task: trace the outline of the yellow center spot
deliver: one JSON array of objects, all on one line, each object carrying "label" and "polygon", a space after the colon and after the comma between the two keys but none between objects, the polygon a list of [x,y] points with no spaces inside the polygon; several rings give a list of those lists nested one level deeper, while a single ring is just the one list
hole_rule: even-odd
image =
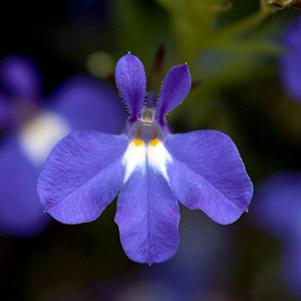
[{"label": "yellow center spot", "polygon": [[134,139],[133,141],[134,145],[138,147],[143,145],[144,143],[144,141],[140,139]]},{"label": "yellow center spot", "polygon": [[148,143],[152,146],[157,146],[160,142],[161,141],[157,138],[153,139]]}]

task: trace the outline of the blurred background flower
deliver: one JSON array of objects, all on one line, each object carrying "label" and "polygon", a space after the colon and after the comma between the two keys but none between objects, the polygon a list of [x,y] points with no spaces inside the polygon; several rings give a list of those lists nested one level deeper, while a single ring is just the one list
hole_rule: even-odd
[{"label": "blurred background flower", "polygon": [[258,227],[276,238],[280,242],[281,256],[280,254],[281,262],[278,272],[286,283],[288,288],[297,296],[301,296],[301,247],[301,221],[300,217],[301,209],[301,172],[293,171],[282,171],[270,176],[257,186],[257,192],[254,201],[254,209],[252,215],[253,221]]},{"label": "blurred background flower", "polygon": [[[39,77],[30,61],[24,58],[15,56],[6,58],[0,67],[0,74],[2,91],[5,107],[10,118],[9,122],[5,123],[3,130],[5,134],[0,149],[1,180],[0,185],[0,229],[4,232],[17,235],[34,234],[40,231],[49,218],[44,214],[36,192],[36,183],[41,165],[56,142],[73,130],[82,129],[97,129],[105,132],[116,133],[122,130],[121,122],[124,118],[118,98],[108,85],[87,77],[79,77],[68,80],[62,85],[57,90],[47,101],[40,100],[40,92]],[[116,119],[110,117],[111,113]]]},{"label": "blurred background flower", "polygon": [[280,62],[281,77],[284,87],[286,91],[291,97],[297,101],[301,102],[301,87],[300,83],[301,77],[301,41],[300,37],[301,27],[301,17],[297,17],[292,23],[290,23],[283,36],[283,53]]},{"label": "blurred background flower", "polygon": [[[98,0],[26,1],[15,0],[3,2],[0,12],[1,35],[0,62],[0,275],[1,298],[14,300],[127,300],[136,298],[146,300],[172,300],[181,296],[182,300],[298,300],[300,272],[300,216],[297,211],[300,202],[298,185],[301,162],[300,49],[300,12],[296,1],[240,0],[152,0],[108,1]],[[111,120],[111,110],[118,110],[122,105],[110,87],[116,59],[130,50],[141,58],[149,75],[156,51],[163,42],[165,50],[164,73],[170,66],[187,62],[191,70],[193,82],[202,82],[193,89],[181,107],[170,114],[168,120],[174,131],[185,132],[200,128],[211,128],[223,131],[230,135],[238,146],[252,180],[261,184],[253,205],[249,209],[250,213],[232,226],[222,229],[197,212],[183,212],[181,245],[174,259],[159,266],[146,267],[134,264],[126,259],[119,245],[117,229],[113,224],[115,208],[111,204],[99,221],[74,227],[51,222],[43,215],[35,193],[35,181],[37,173],[52,143],[71,130],[81,128],[93,128],[103,131],[118,132],[124,121],[124,114]],[[271,177],[278,170],[296,170],[291,172]],[[271,202],[272,210],[265,209]],[[160,83],[161,77],[154,81]]]}]

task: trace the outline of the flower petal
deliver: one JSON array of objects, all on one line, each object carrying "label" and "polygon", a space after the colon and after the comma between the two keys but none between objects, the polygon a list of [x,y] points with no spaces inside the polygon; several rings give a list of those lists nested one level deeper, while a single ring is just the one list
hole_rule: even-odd
[{"label": "flower petal", "polygon": [[125,252],[129,258],[137,262],[144,263],[156,263],[165,261],[174,255],[177,249],[179,240],[178,231],[178,226],[180,217],[179,212],[178,203],[172,194],[163,176],[149,168],[143,172],[137,171],[131,176],[122,189],[118,200],[117,209],[115,220],[119,227],[121,242]]},{"label": "flower petal", "polygon": [[177,65],[170,69],[165,78],[163,84],[160,98],[158,106],[158,120],[161,121],[163,120],[165,114],[171,111],[181,103],[188,94],[191,88],[191,78],[189,69],[187,63],[182,65]]},{"label": "flower petal", "polygon": [[121,159],[128,142],[126,136],[122,135],[118,136],[104,134],[94,131],[79,131],[71,134],[59,142],[50,154],[44,165],[38,181],[38,193],[41,201],[46,211],[56,219],[64,223],[73,224],[87,222],[95,220],[110,203],[117,194],[121,186],[124,175],[124,169],[121,163]]},{"label": "flower petal", "polygon": [[285,241],[295,239],[299,235],[301,240],[300,230],[301,194],[301,173],[296,171],[283,171],[269,177],[261,182],[257,187],[254,200],[253,212],[251,216],[253,221],[263,229]]},{"label": "flower petal", "polygon": [[107,133],[120,133],[125,123],[126,115],[118,97],[110,86],[98,80],[83,76],[80,76],[70,79],[60,86],[51,98],[49,103],[53,104],[50,109],[63,116],[73,130],[80,130],[87,129],[98,130]]},{"label": "flower petal", "polygon": [[144,101],[146,90],[146,78],[144,68],[142,63],[139,58],[129,53],[120,58],[116,66],[115,75],[116,83],[122,98],[126,103],[129,112],[135,121],[138,117]]},{"label": "flower petal", "polygon": [[0,78],[2,85],[6,90],[9,96],[14,98],[18,100],[36,101],[40,95],[40,80],[39,75],[34,65],[29,60],[24,57],[18,56],[10,56],[3,60],[0,67]]},{"label": "flower petal", "polygon": [[38,170],[24,155],[17,139],[10,137],[1,145],[0,152],[0,175],[1,179],[0,184],[0,231],[9,235],[28,236],[36,234],[42,230],[47,223],[48,218],[43,213],[43,209],[36,193],[36,183],[38,175]]},{"label": "flower petal", "polygon": [[226,135],[217,131],[196,131],[191,133],[183,134],[169,135],[165,142],[165,146],[173,158],[173,162],[168,167],[169,185],[181,202],[190,209],[201,209],[211,218],[216,222],[222,224],[227,224],[232,223],[237,220],[244,211],[246,211],[251,200],[253,192],[253,188],[237,149],[231,139]]}]

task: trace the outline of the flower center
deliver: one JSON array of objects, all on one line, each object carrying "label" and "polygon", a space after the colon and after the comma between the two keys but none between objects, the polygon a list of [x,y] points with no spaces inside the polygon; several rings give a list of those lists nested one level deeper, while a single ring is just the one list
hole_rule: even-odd
[{"label": "flower center", "polygon": [[142,143],[147,143],[145,144],[151,143],[154,145],[158,144],[164,137],[162,129],[158,123],[155,119],[155,108],[146,106],[142,108],[141,115],[139,119],[132,126],[128,134],[129,138],[133,141],[136,146],[142,145]]},{"label": "flower center", "polygon": [[124,182],[126,182],[135,170],[140,170],[143,174],[146,170],[147,166],[157,172],[161,173],[164,178],[168,180],[166,165],[172,161],[171,156],[166,149],[163,142],[164,136],[162,129],[155,119],[155,109],[151,107],[144,107],[142,110],[140,119],[133,124],[128,134],[130,142],[128,147],[123,157],[122,161],[126,168]]}]

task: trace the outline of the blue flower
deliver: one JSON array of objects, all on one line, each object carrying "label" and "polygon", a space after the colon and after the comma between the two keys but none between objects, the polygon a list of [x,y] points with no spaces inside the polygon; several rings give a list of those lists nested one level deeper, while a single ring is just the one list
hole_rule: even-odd
[{"label": "blue flower", "polygon": [[200,209],[219,224],[229,224],[237,220],[248,207],[253,193],[253,188],[237,149],[231,139],[221,132],[209,130],[192,132],[185,134],[171,134],[167,126],[166,115],[181,103],[190,91],[191,79],[187,64],[175,66],[168,73],[163,83],[161,94],[157,104],[151,94],[146,100],[146,78],[143,65],[135,55],[127,54],[118,60],[115,77],[117,85],[130,115],[124,131],[121,135],[110,135],[91,130],[74,132],[59,142],[54,148],[43,166],[38,183],[38,193],[45,210],[58,221],[69,224],[95,221],[119,192],[115,222],[118,224],[122,246],[129,258],[137,262],[150,264],[167,260],[175,254],[179,243],[178,228],[180,217],[178,201],[190,209]]},{"label": "blue flower", "polygon": [[280,60],[280,75],[284,88],[289,96],[298,101],[301,101],[301,84],[300,86],[301,78],[301,40],[300,36],[301,28],[301,17],[297,17],[288,27],[283,36],[282,42],[285,48]]},{"label": "blue flower", "polygon": [[301,211],[301,173],[296,171],[282,171],[264,180],[258,187],[255,197],[255,201],[253,209],[253,221],[260,227],[281,241],[283,250],[282,259],[282,276],[288,287],[297,296],[301,296]]},{"label": "blue flower", "polygon": [[[10,56],[2,61],[0,65],[0,126],[4,135],[0,145],[0,232],[12,235],[31,235],[39,232],[46,225],[48,218],[44,214],[36,192],[36,184],[41,165],[46,158],[50,150],[57,141],[73,130],[91,128],[111,133],[118,132],[121,128],[121,124],[124,116],[119,107],[119,102],[117,96],[109,87],[87,77],[76,77],[66,81],[55,92],[47,101],[43,101],[40,94],[41,88],[39,75],[34,65],[26,58],[19,56]],[[116,119],[111,121],[110,114],[115,114]]]}]

